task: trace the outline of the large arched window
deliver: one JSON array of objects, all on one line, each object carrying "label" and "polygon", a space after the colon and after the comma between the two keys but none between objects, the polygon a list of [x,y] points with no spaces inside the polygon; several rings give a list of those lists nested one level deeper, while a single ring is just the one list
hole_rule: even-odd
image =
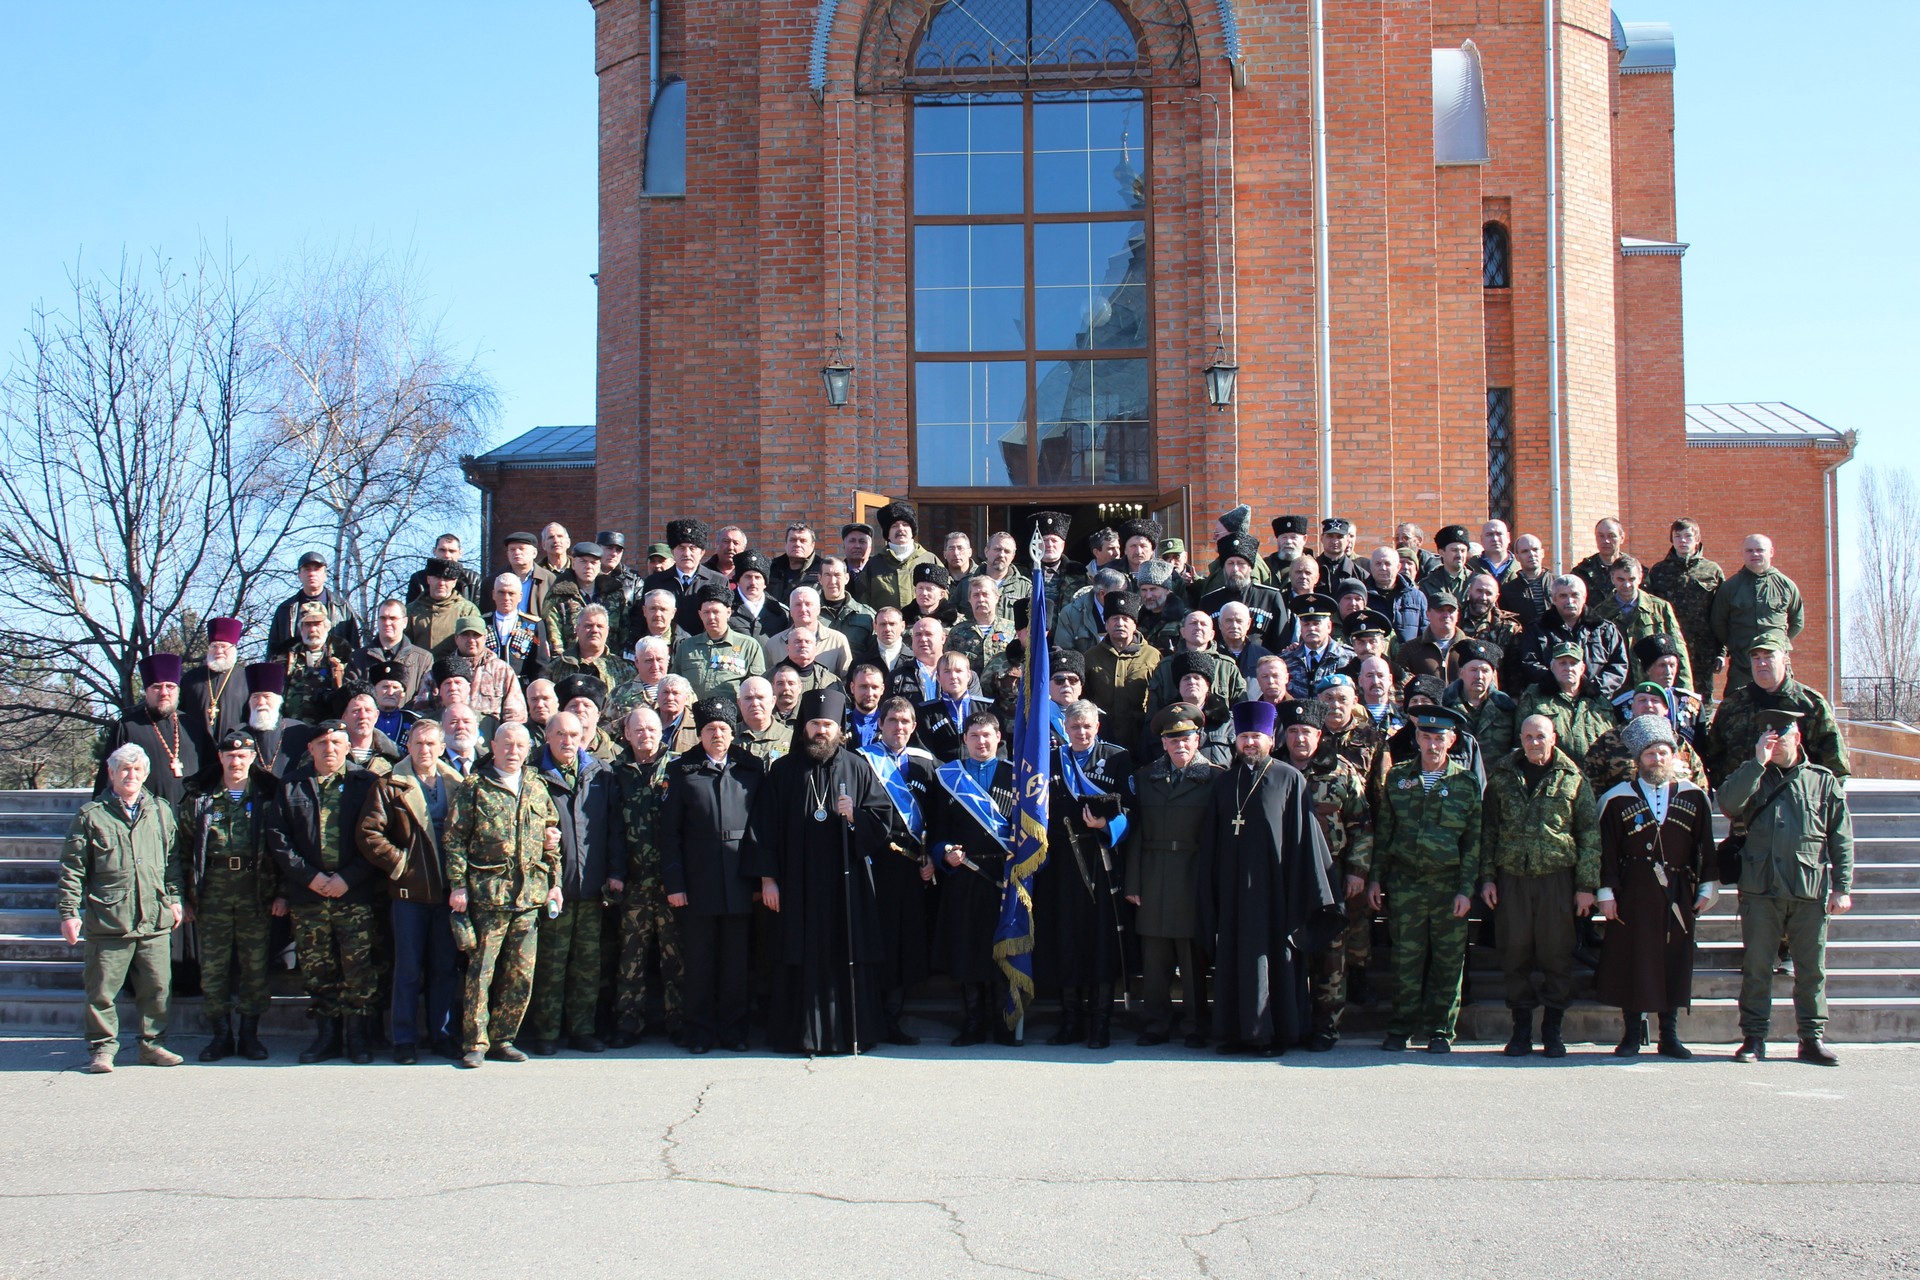
[{"label": "large arched window", "polygon": [[909,199],[914,484],[920,490],[993,487],[1146,486],[1152,482],[1150,328],[1150,181],[1144,93],[1129,85],[1143,57],[1129,16],[1107,0],[946,0],[933,8],[911,64],[914,84],[937,86],[948,73],[971,84],[1007,77],[1014,91],[915,92],[909,101],[912,166]]}]

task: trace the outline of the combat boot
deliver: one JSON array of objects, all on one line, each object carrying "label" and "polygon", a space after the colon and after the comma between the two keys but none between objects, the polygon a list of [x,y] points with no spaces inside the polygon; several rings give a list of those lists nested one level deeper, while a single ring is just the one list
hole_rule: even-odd
[{"label": "combat boot", "polygon": [[529,1056],[511,1042],[507,1041],[494,1044],[486,1051],[485,1056],[491,1060],[515,1063],[525,1063]]},{"label": "combat boot", "polygon": [[219,1061],[235,1053],[236,1049],[231,1028],[231,1018],[223,1016],[210,1041],[197,1055],[197,1060],[202,1063],[210,1063]]},{"label": "combat boot", "polygon": [[1644,1015],[1623,1014],[1623,1036],[1613,1051],[1615,1056],[1626,1057],[1637,1056],[1649,1039],[1647,1023]]},{"label": "combat boot", "polygon": [[138,1053],[138,1061],[143,1065],[158,1067],[171,1067],[179,1065],[184,1061],[183,1057],[156,1043],[141,1043]]},{"label": "combat boot", "polygon": [[1046,1041],[1047,1045],[1056,1046],[1075,1044],[1087,1038],[1087,1028],[1081,988],[1069,987],[1061,989],[1062,1016],[1059,1027]]},{"label": "combat boot", "polygon": [[321,1018],[316,1020],[316,1031],[314,1039],[298,1056],[298,1061],[303,1064],[312,1064],[327,1061],[340,1056],[342,1052],[342,1035],[341,1020],[337,1018]]},{"label": "combat boot", "polygon": [[1563,1026],[1566,1010],[1549,1008],[1543,1012],[1541,1034],[1544,1056],[1550,1058],[1560,1058],[1566,1056],[1567,1048],[1563,1035]]},{"label": "combat boot", "polygon": [[977,984],[965,983],[961,985],[962,1009],[962,1021],[959,1033],[950,1043],[955,1047],[969,1047],[985,1043],[985,1003],[984,988]]},{"label": "combat boot", "polygon": [[1799,1046],[1797,1057],[1799,1061],[1822,1066],[1837,1066],[1839,1061],[1837,1055],[1827,1048],[1820,1037],[1802,1038]]},{"label": "combat boot", "polygon": [[363,1065],[372,1063],[370,1018],[365,1015],[346,1015],[343,1020],[344,1030],[345,1054],[350,1062]]},{"label": "combat boot", "polygon": [[239,1029],[238,1050],[241,1056],[251,1061],[266,1060],[269,1056],[268,1050],[259,1037],[259,1015],[244,1015],[239,1016]]},{"label": "combat boot", "polygon": [[1657,1051],[1660,1055],[1679,1060],[1690,1060],[1694,1054],[1680,1041],[1677,1025],[1677,1012],[1671,1011],[1659,1015],[1659,1035]]},{"label": "combat boot", "polygon": [[118,1046],[114,1041],[91,1049],[88,1064],[83,1070],[89,1074],[105,1074],[114,1072],[114,1061]]},{"label": "combat boot", "polygon": [[1086,1044],[1089,1049],[1105,1049],[1111,1046],[1111,1025],[1113,990],[1111,984],[1103,984],[1094,989],[1092,1006],[1089,1012]]},{"label": "combat boot", "polygon": [[1531,1008],[1517,1008],[1512,1011],[1512,1029],[1510,1037],[1502,1052],[1507,1056],[1514,1057],[1528,1056],[1532,1051],[1532,1019],[1533,1013]]},{"label": "combat boot", "polygon": [[1742,1042],[1732,1056],[1733,1061],[1743,1063],[1767,1059],[1767,1046],[1765,1034],[1744,1034]]}]

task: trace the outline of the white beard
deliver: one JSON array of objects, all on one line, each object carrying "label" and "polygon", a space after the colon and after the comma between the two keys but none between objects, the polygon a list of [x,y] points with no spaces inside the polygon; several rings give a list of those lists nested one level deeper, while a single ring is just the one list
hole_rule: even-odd
[{"label": "white beard", "polygon": [[206,660],[205,665],[208,671],[218,674],[225,674],[231,672],[237,664],[237,656],[231,656],[221,659],[217,659],[210,656]]},{"label": "white beard", "polygon": [[254,710],[249,711],[248,728],[262,732],[272,732],[279,727],[281,717],[279,707]]},{"label": "white beard", "polygon": [[478,744],[478,735],[458,734],[450,736],[447,740],[448,747],[451,752],[460,756],[464,756],[474,753]]}]

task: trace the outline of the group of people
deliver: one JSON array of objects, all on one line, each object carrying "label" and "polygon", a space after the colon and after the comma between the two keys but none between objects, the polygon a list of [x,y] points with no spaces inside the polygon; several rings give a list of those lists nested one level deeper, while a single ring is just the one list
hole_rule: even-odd
[{"label": "group of people", "polygon": [[[1732,576],[1703,555],[1700,527],[1683,518],[1651,567],[1626,551],[1619,521],[1599,522],[1594,552],[1561,576],[1547,571],[1542,543],[1495,520],[1359,547],[1350,521],[1281,515],[1265,554],[1244,505],[1218,518],[1210,564],[1144,516],[1092,533],[1085,563],[1068,558],[1070,516],[1041,511],[1029,529],[924,541],[915,507],[896,500],[825,548],[797,521],[770,558],[739,527],[675,519],[635,566],[618,530],[576,541],[558,524],[505,539],[502,570],[482,582],[451,535],[365,632],[316,553],[300,559],[300,589],[276,609],[260,660],[242,664],[243,622],[213,618],[196,661],[160,652],[139,662],[141,696],[103,740],[99,796],[77,814],[62,856],[58,904],[68,942],[85,941],[89,1070],[114,1069],[117,991],[133,973],[143,1063],[179,1063],[165,1045],[175,930],[189,923],[212,1037],[199,1059],[263,1058],[271,957],[290,934],[316,1033],[300,1061],[443,1055],[466,1067],[669,1037],[692,1053],[745,1049],[756,1025],[775,1050],[828,1054],[914,1042],[904,1010],[935,974],[959,988],[957,1045],[1021,1043],[1030,1010],[1054,1014],[1049,1044],[1110,1045],[1116,1006],[1142,1001],[1137,1041],[1268,1055],[1334,1047],[1347,1009],[1383,987],[1387,1050],[1451,1050],[1473,921],[1490,926],[1514,1023],[1506,1053],[1562,1055],[1577,956],[1596,964],[1595,994],[1624,1012],[1619,1052],[1689,1057],[1677,1017],[1690,1003],[1698,915],[1737,884],[1744,951],[1739,1059],[1765,1056],[1776,966],[1791,960],[1800,1059],[1827,1065],[1823,956],[1828,918],[1849,909],[1852,868],[1846,756],[1830,705],[1790,672],[1801,597],[1755,534]],[[1047,856],[1028,881],[1010,873],[1024,810],[1010,753],[1023,697],[1046,710]],[[1007,896],[1031,905],[1030,935],[1003,934]],[[1715,803],[1734,834],[1715,844]]]}]

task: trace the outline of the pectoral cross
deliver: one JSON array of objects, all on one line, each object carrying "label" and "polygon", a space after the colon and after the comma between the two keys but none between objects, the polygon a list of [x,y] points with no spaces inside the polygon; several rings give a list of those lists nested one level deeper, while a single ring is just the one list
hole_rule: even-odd
[{"label": "pectoral cross", "polygon": [[1232,824],[1233,833],[1237,836],[1241,833],[1245,824],[1244,816],[1237,813],[1234,818]]}]

